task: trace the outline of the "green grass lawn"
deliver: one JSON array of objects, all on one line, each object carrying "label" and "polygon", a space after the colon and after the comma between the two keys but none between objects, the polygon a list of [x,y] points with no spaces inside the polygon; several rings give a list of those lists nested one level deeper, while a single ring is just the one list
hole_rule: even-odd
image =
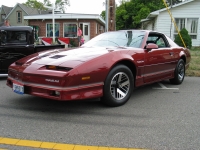
[{"label": "green grass lawn", "polygon": [[191,60],[190,64],[189,69],[186,70],[186,76],[193,76],[200,77],[200,47],[194,47],[196,48],[192,48],[190,52],[191,52]]}]

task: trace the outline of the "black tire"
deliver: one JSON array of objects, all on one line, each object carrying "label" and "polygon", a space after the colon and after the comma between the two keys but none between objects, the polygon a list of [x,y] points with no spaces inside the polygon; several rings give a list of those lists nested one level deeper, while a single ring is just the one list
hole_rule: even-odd
[{"label": "black tire", "polygon": [[110,71],[105,81],[103,92],[103,96],[101,99],[102,102],[107,105],[110,106],[114,107],[123,105],[124,104],[128,101],[132,93],[134,85],[134,77],[131,71],[127,66],[121,65],[117,65]]},{"label": "black tire", "polygon": [[170,82],[173,84],[179,85],[180,84],[183,82],[185,75],[185,63],[181,58],[178,62],[174,72],[174,78],[169,80],[171,81]]}]

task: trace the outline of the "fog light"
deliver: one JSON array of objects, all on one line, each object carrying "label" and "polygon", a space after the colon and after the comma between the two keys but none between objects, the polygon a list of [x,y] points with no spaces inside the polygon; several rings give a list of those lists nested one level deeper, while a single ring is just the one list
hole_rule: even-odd
[{"label": "fog light", "polygon": [[59,91],[55,91],[55,95],[58,96],[60,96],[60,92]]}]

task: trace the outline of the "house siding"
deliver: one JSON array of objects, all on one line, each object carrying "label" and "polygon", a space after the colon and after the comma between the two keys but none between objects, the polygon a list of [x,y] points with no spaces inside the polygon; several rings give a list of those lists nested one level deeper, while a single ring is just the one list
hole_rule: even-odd
[{"label": "house siding", "polygon": [[1,14],[5,14],[5,12],[2,8],[1,10]]},{"label": "house siding", "polygon": [[157,21],[158,23],[158,18],[156,17],[154,21],[154,30],[157,31],[158,26],[156,25],[158,25]]},{"label": "house siding", "polygon": [[151,22],[152,23],[147,23],[149,24],[145,25],[145,29],[148,30],[152,30],[152,27],[153,23]]},{"label": "house siding", "polygon": [[[170,37],[170,30],[172,34],[173,33],[173,29],[170,28],[171,24],[171,17],[170,19],[169,15],[167,11],[164,12],[162,12],[158,15],[156,25],[157,26],[156,30],[159,32],[161,32],[165,34],[173,39],[171,35]],[[172,25],[173,27],[173,24]]]},{"label": "house siding", "polygon": [[[23,19],[23,15],[24,16],[28,14],[22,9],[20,9],[22,8],[18,6],[14,8],[12,9],[14,9],[12,13],[10,14],[8,19],[10,20],[10,23],[13,27],[13,25],[16,26],[20,26],[27,25],[27,22]],[[17,13],[16,15],[17,11],[21,11],[22,13],[22,22],[21,23],[17,23]]]},{"label": "house siding", "polygon": [[[91,39],[101,33],[101,32],[96,33],[96,24],[98,24],[98,26],[103,26],[102,24],[97,21],[93,19],[79,19],[78,21],[75,19],[56,19],[55,22],[56,23],[60,24],[60,33],[59,37],[64,37],[63,32],[64,34],[63,24],[66,23],[89,23],[90,25],[90,33],[89,31],[90,35],[90,39]],[[52,24],[52,20],[47,19],[42,21],[43,20],[37,19],[39,20],[33,19],[35,20],[29,20],[29,25],[32,26],[38,26],[39,28],[39,37],[46,37],[46,24],[48,23]],[[77,42],[77,38],[74,38],[76,42]]]},{"label": "house siding", "polygon": [[143,23],[144,27],[143,25],[143,29],[148,30],[152,30],[156,31],[157,29],[157,17],[154,19],[153,19],[150,21],[146,23]]},{"label": "house siding", "polygon": [[[170,10],[172,14],[173,18],[198,18],[198,24],[197,35],[197,39],[192,39],[192,45],[195,46],[200,46],[200,8],[199,10],[200,4],[200,0],[195,0],[195,1],[182,5],[179,6],[171,9]],[[171,19],[169,14],[167,10],[166,11],[160,12],[160,13],[157,17],[157,21],[155,21],[155,30],[156,30],[165,34],[170,37],[174,40],[174,33],[175,27],[172,21],[172,26],[171,23]],[[152,25],[148,25],[149,28]],[[152,24],[152,22],[149,23]]]},{"label": "house siding", "polygon": [[[56,23],[60,24],[60,37],[63,37],[63,24],[66,23],[72,22],[75,23],[90,23],[90,38],[92,38],[101,33],[96,34],[96,23],[97,23],[100,25],[98,26],[102,26],[103,25],[99,24],[97,21],[88,19],[82,19],[77,22],[77,20],[72,20],[68,19],[66,20],[60,19],[56,19],[55,22]],[[29,25],[32,26],[39,26],[39,36],[46,36],[46,24],[48,23],[52,23],[52,20],[43,20],[45,21],[37,20],[29,20]]]},{"label": "house siding", "polygon": [[0,18],[1,16],[1,21],[0,22],[3,22],[4,21],[2,17],[2,14],[5,14],[5,12],[2,8],[1,10],[1,14]]}]

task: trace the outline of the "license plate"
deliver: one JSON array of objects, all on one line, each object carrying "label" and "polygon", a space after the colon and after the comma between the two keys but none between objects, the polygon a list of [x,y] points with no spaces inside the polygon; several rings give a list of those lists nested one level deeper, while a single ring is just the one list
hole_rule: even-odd
[{"label": "license plate", "polygon": [[13,83],[13,91],[18,94],[22,94],[20,95],[24,94],[24,86],[16,83]]}]

